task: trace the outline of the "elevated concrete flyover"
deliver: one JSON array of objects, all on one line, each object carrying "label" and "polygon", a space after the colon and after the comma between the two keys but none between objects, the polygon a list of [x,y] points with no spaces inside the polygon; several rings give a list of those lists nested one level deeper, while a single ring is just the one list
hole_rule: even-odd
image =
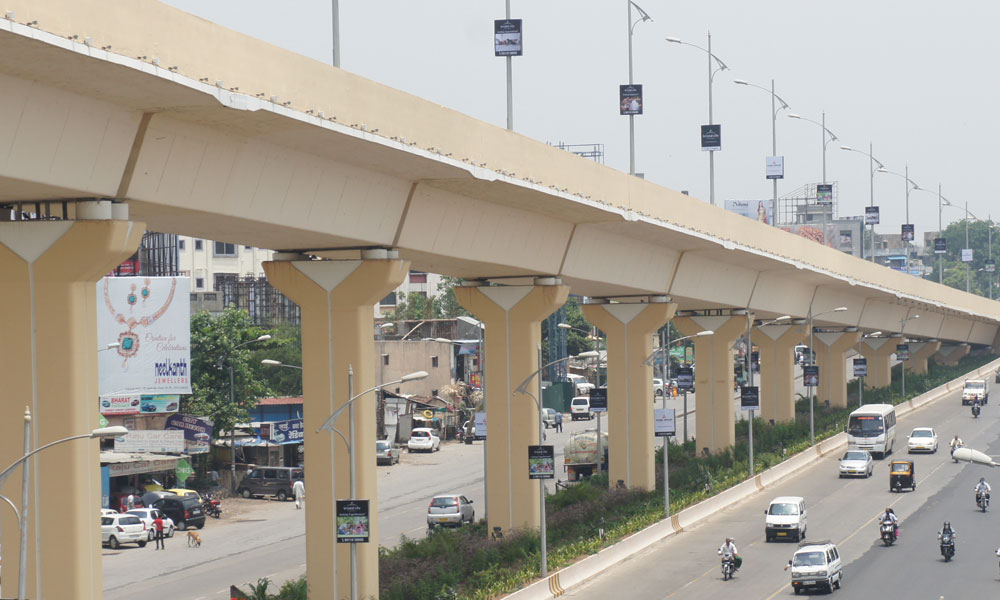
[{"label": "elevated concrete flyover", "polygon": [[[814,324],[897,332],[906,316],[922,315],[905,328],[908,335],[939,339],[952,356],[998,339],[998,304],[868,263],[341,70],[276,48],[151,0],[7,0],[0,24],[0,200],[6,222],[0,222],[0,271],[7,274],[0,301],[10,315],[2,329],[6,345],[0,376],[15,391],[0,400],[0,419],[20,423],[26,397],[47,408],[33,411],[36,444],[95,427],[96,412],[85,408],[96,387],[89,348],[98,348],[88,285],[136,248],[143,228],[283,251],[267,270],[277,286],[299,300],[310,335],[303,358],[306,419],[313,422],[343,405],[349,396],[342,365],[354,366],[357,390],[374,385],[370,305],[410,268],[520,285],[469,291],[466,300],[505,329],[486,334],[490,361],[537,344],[540,313],[558,306],[570,292],[590,297],[669,306],[609,310],[606,317],[621,320],[611,394],[652,373],[629,367],[647,347],[633,338],[679,310],[705,316],[743,308],[764,320],[786,314],[799,319],[845,305],[849,310],[824,316]],[[30,512],[47,518],[35,521],[28,564],[30,597],[99,598],[101,571],[90,563],[96,543],[96,492],[85,484],[59,487],[88,456],[97,464],[93,443],[73,461],[39,458]],[[488,412],[500,410],[532,430],[531,402],[511,391],[530,374],[534,362],[517,357],[488,379]],[[312,546],[308,577],[318,597],[347,595],[347,551],[330,544]],[[307,529],[328,537],[332,498],[348,496],[346,459],[341,451],[331,464],[331,488],[310,504]],[[361,596],[375,593],[378,549],[368,544],[358,551]],[[359,465],[372,464],[373,429],[363,413],[355,418]],[[490,521],[503,528],[534,524],[538,513],[491,510]],[[652,389],[633,384],[626,418],[646,430],[649,419],[633,410]],[[648,468],[629,455],[625,478],[649,486]],[[731,416],[710,432],[712,450],[724,446],[731,435]],[[21,456],[20,439],[0,437],[0,459]],[[516,458],[536,434],[503,440]],[[309,453],[330,452],[329,442],[317,434],[308,436]],[[3,527],[3,547],[17,547],[15,528]],[[20,482],[8,480],[0,493],[18,498]],[[359,489],[375,503],[369,476],[361,476]],[[514,489],[490,469],[489,484]],[[27,327],[33,321],[58,324],[58,330]],[[49,295],[35,295],[40,273]],[[12,595],[12,578],[4,578],[3,594]],[[5,566],[17,570],[13,554]]]}]

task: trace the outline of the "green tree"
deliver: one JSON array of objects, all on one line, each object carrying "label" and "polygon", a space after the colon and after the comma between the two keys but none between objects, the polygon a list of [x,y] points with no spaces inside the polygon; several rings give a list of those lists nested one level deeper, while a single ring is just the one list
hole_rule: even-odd
[{"label": "green tree", "polygon": [[[257,365],[264,359],[276,360],[286,365],[297,366],[302,366],[301,329],[300,325],[282,325],[268,332],[273,336],[265,348],[259,348],[255,345],[249,345],[247,349],[253,349],[251,364]],[[269,390],[278,396],[302,396],[302,371],[298,369],[275,366],[266,366],[260,370],[260,375]]]},{"label": "green tree", "polygon": [[433,300],[433,312],[437,318],[451,319],[460,316],[473,316],[459,304],[455,295],[454,288],[461,282],[461,278],[443,276],[437,287],[438,293]]},{"label": "green tree", "polygon": [[[239,345],[252,341],[268,332],[254,325],[246,311],[228,308],[220,315],[215,317],[204,311],[191,317],[191,350],[192,396],[185,400],[183,408],[185,413],[206,416],[213,420],[215,435],[231,430],[235,423],[246,422],[249,417],[249,411],[255,407],[258,398],[271,395],[267,383],[261,372],[263,367],[258,360],[254,362],[252,346],[265,346],[268,342],[246,345],[237,349]],[[233,370],[233,401],[230,400],[230,366]]]},{"label": "green tree", "polygon": [[400,296],[397,300],[397,304],[395,310],[390,313],[389,320],[418,320],[435,318],[434,309],[432,303],[428,300],[426,296],[418,292],[411,292],[404,297]]},{"label": "green tree", "polygon": [[[964,247],[973,250],[973,261],[968,264],[969,274],[969,292],[984,296],[989,296],[989,283],[996,285],[997,272],[990,273],[985,271],[986,261],[990,256],[989,222],[976,220],[968,222],[968,245],[966,245],[966,224],[963,219],[949,224],[942,233],[947,245],[947,251],[943,256],[943,260],[938,261],[939,255],[933,255],[933,247],[926,248],[927,254],[924,260],[925,264],[933,264],[933,271],[928,279],[938,281],[939,271],[943,263],[944,271],[943,284],[965,291],[966,287],[966,263],[961,261],[961,252]],[[995,286],[993,294],[996,298]]]}]

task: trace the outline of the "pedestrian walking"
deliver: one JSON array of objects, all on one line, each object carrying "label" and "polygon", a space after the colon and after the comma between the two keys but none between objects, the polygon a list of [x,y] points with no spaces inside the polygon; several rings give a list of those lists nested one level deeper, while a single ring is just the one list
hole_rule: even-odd
[{"label": "pedestrian walking", "polygon": [[135,508],[135,497],[133,493],[130,493],[127,498],[126,503],[127,510],[130,510]]},{"label": "pedestrian walking", "polygon": [[155,530],[155,550],[165,549],[164,534],[164,525],[162,517],[158,512],[157,515],[153,522]]},{"label": "pedestrian walking", "polygon": [[293,485],[292,491],[294,495],[295,501],[295,505],[297,509],[301,509],[305,496],[304,482],[300,479],[297,479]]},{"label": "pedestrian walking", "polygon": [[563,428],[563,417],[561,412],[556,412],[555,419],[555,426],[556,432],[562,432]]}]

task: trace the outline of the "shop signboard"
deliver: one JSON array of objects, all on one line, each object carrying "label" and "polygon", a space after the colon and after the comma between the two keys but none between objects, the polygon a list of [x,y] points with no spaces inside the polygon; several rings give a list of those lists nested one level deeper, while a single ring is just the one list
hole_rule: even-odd
[{"label": "shop signboard", "polygon": [[136,394],[134,395],[118,395],[102,397],[99,402],[101,415],[132,415],[140,413],[141,395]]},{"label": "shop signboard", "polygon": [[864,358],[854,358],[853,363],[854,377],[863,377],[867,375],[867,360]]},{"label": "shop signboard", "polygon": [[184,432],[176,430],[133,430],[122,436],[114,439],[114,453],[140,453],[144,452],[155,453],[175,453],[179,454],[184,452]]},{"label": "shop signboard", "polygon": [[[304,442],[304,428],[303,419],[292,419],[294,420],[280,421],[270,423],[269,431],[267,437],[270,442],[277,444],[296,444]],[[261,436],[264,437],[263,430]]]},{"label": "shop signboard", "polygon": [[677,387],[680,392],[688,392],[694,390],[694,375],[693,368],[689,367],[679,367],[677,370]]},{"label": "shop signboard", "polygon": [[642,84],[636,84],[634,85],[620,85],[620,115],[643,115]]},{"label": "shop signboard", "polygon": [[212,421],[198,417],[179,414],[175,414],[166,419],[165,430],[181,430],[184,434],[184,453],[189,454],[200,454],[209,452],[211,439],[214,427]]},{"label": "shop signboard", "polygon": [[175,395],[166,394],[164,395],[142,395],[140,398],[140,414],[160,414],[177,412],[179,408],[180,395]]},{"label": "shop signboard", "polygon": [[175,468],[178,458],[169,458],[167,459],[145,460],[140,460],[116,463],[111,463],[107,465],[110,477],[115,477],[165,471]]},{"label": "shop signboard", "polygon": [[188,461],[183,458],[179,460],[175,469],[175,475],[181,487],[183,487],[186,480],[195,472]]},{"label": "shop signboard", "polygon": [[190,359],[190,320],[189,279],[185,277],[104,277],[96,286],[98,340],[104,343],[118,342],[118,347],[97,353],[99,377],[99,396],[104,397],[139,393],[154,394],[191,394]]},{"label": "shop signboard", "polygon": [[654,435],[658,437],[676,436],[675,413],[675,409],[671,408],[659,408],[654,410]]},{"label": "shop signboard", "polygon": [[807,365],[803,367],[803,384],[807,387],[819,387],[819,367],[815,365]]},{"label": "shop signboard", "polygon": [[522,56],[523,52],[522,25],[522,19],[505,19],[494,21],[495,37],[494,35],[495,56],[501,57],[514,56]]},{"label": "shop signboard", "polygon": [[759,390],[758,386],[741,386],[741,408],[744,410],[760,410]]},{"label": "shop signboard", "polygon": [[607,412],[608,408],[608,401],[607,388],[594,388],[590,390],[590,399],[589,404],[591,412]]},{"label": "shop signboard", "polygon": [[529,479],[553,479],[555,471],[554,446],[550,445],[528,445],[528,471]]},{"label": "shop signboard", "polygon": [[336,543],[368,543],[370,530],[369,507],[369,499],[336,500],[337,530]]}]

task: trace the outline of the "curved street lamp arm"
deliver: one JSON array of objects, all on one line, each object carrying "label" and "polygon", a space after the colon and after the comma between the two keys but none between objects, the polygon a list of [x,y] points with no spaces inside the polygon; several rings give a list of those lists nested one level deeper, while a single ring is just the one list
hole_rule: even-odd
[{"label": "curved street lamp arm", "polygon": [[93,437],[92,433],[88,433],[69,437],[54,441],[39,447],[26,454],[4,469],[0,474],[0,486],[2,486],[6,479],[17,466],[41,451],[55,445],[79,439],[84,439]]},{"label": "curved street lamp arm", "polygon": [[17,508],[10,499],[5,496],[0,495],[0,499],[4,501],[11,507],[14,512],[18,522],[20,525],[20,514]]},{"label": "curved street lamp arm", "polygon": [[393,385],[403,382],[403,378],[398,380],[383,383],[368,389],[358,394],[351,398],[340,407],[332,413],[316,431],[317,433],[322,430],[335,431],[335,429],[332,425],[343,411],[345,410],[355,401],[366,394],[386,386]]}]

